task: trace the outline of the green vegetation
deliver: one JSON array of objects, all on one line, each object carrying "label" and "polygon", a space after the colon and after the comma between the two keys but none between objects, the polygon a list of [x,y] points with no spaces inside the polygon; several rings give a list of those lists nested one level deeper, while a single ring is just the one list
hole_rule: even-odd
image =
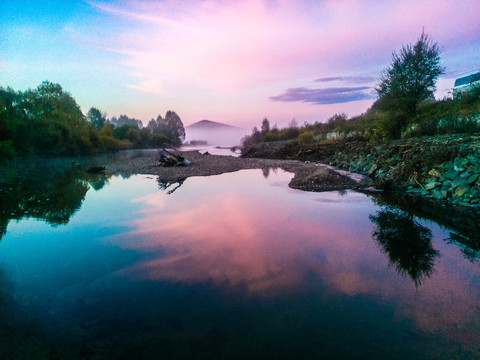
[{"label": "green vegetation", "polygon": [[392,63],[389,68],[385,69],[381,75],[376,91],[379,97],[373,106],[375,110],[384,114],[382,122],[384,134],[389,138],[399,138],[401,133],[410,122],[414,120],[420,103],[429,99],[434,100],[435,85],[439,76],[445,72],[445,67],[441,66],[440,51],[437,43],[433,43],[429,36],[423,33],[414,45],[409,44],[401,49],[399,54],[393,52],[392,57]]},{"label": "green vegetation", "polygon": [[108,120],[105,114],[96,108],[92,107],[85,116],[73,97],[69,93],[64,91],[60,85],[45,81],[35,89],[22,92],[0,87],[0,160],[12,159],[18,156],[24,157],[32,155],[52,157],[86,155],[131,148],[143,148],[158,147],[168,145],[180,145],[185,136],[185,132],[182,122],[176,113],[172,111],[167,112],[165,119],[155,131],[148,127],[144,129],[140,120],[130,118],[125,115]]},{"label": "green vegetation", "polygon": [[441,63],[439,46],[431,40],[423,31],[416,43],[402,47],[399,53],[392,53],[392,64],[382,72],[376,90],[378,97],[374,104],[364,114],[348,119],[346,114],[335,114],[325,123],[306,124],[300,128],[295,125],[279,130],[275,127],[271,130],[267,119],[263,120],[260,132],[255,126],[251,135],[244,138],[244,145],[283,140],[295,140],[302,144],[306,144],[341,138],[362,137],[372,142],[392,139],[451,134],[463,134],[472,135],[480,132],[480,86],[474,87],[469,91],[453,98],[446,98],[436,101],[433,96],[437,78],[446,71]]}]

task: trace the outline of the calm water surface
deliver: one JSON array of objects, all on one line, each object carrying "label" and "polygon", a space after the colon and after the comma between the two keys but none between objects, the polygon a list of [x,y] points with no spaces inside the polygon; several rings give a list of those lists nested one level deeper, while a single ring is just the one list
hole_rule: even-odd
[{"label": "calm water surface", "polygon": [[0,358],[13,359],[98,359],[107,358],[146,359],[411,359],[445,358],[474,359],[480,357],[480,267],[474,256],[466,257],[464,248],[448,241],[449,230],[357,192],[308,193],[287,188],[292,175],[281,171],[248,170],[219,176],[189,178],[179,187],[158,183],[154,176],[142,176],[101,178],[74,173],[53,179],[44,185],[2,185],[3,234],[0,243]]}]

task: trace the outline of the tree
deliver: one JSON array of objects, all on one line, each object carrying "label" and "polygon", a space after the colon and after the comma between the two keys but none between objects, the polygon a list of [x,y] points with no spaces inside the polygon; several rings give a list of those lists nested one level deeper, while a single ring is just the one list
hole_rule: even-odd
[{"label": "tree", "polygon": [[122,114],[124,115],[120,115],[118,119],[115,117],[111,118],[109,122],[110,123],[116,127],[123,125],[130,125],[137,126],[139,129],[143,127],[143,124],[141,120],[130,118],[126,115]]},{"label": "tree", "polygon": [[401,49],[399,53],[393,52],[391,65],[382,72],[378,85],[375,89],[379,97],[374,106],[377,110],[392,112],[397,123],[397,128],[402,129],[407,124],[409,119],[415,117],[419,103],[427,99],[432,98],[436,89],[436,82],[439,76],[445,73],[446,68],[442,65],[440,56],[441,50],[436,42],[432,42],[431,38],[422,31],[421,35],[413,46],[411,43]]},{"label": "tree", "polygon": [[150,133],[153,134],[154,134],[157,128],[157,125],[156,120],[152,118],[148,123],[146,127],[148,130],[149,128]]},{"label": "tree", "polygon": [[115,138],[121,140],[127,140],[134,146],[138,146],[140,142],[141,138],[141,132],[137,125],[128,124],[125,124],[118,126],[114,129],[113,133]]},{"label": "tree", "polygon": [[164,136],[167,132],[167,122],[163,119],[161,115],[158,115],[157,119],[152,119],[148,122],[147,127],[153,135],[154,134],[164,134]]},{"label": "tree", "polygon": [[268,119],[266,118],[264,118],[262,122],[261,128],[261,132],[264,134],[266,134],[269,130],[270,132],[270,124]]},{"label": "tree", "polygon": [[101,112],[97,108],[91,107],[87,114],[87,120],[94,125],[98,129],[96,130],[101,130],[104,125],[105,125],[106,121],[106,115]]},{"label": "tree", "polygon": [[184,126],[179,116],[173,111],[167,111],[164,120],[166,127],[167,131],[167,135],[173,140],[180,143],[185,139],[185,131]]}]

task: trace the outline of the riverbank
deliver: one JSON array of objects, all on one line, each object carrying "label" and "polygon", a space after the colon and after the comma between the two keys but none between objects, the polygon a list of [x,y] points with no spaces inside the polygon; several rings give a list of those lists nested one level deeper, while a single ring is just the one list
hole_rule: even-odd
[{"label": "riverbank", "polygon": [[480,136],[440,136],[392,141],[376,144],[360,139],[339,140],[321,144],[303,145],[296,143],[268,143],[260,144],[244,149],[242,156],[248,158],[261,157],[279,159],[294,159],[328,164],[339,168],[369,176],[379,188],[391,189],[415,196],[418,196],[449,205],[468,208],[480,214]]},{"label": "riverbank", "polygon": [[287,160],[252,158],[241,158],[228,156],[201,154],[197,151],[186,151],[180,153],[191,162],[189,166],[165,167],[160,164],[157,152],[146,153],[140,157],[122,160],[106,166],[105,171],[109,173],[128,175],[135,174],[158,175],[158,181],[164,183],[174,183],[193,176],[208,176],[248,169],[262,169],[266,175],[270,169],[281,169],[295,174],[289,185],[291,188],[308,191],[326,191],[350,189],[355,189],[359,190],[368,187],[369,183],[361,181],[356,181],[331,169],[297,160]]}]

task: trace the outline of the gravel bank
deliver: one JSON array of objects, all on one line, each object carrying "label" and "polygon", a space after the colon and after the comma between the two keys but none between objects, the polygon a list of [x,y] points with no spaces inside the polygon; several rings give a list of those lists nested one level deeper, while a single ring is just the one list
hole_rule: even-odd
[{"label": "gravel bank", "polygon": [[178,167],[163,167],[158,160],[158,155],[154,152],[136,158],[124,160],[106,166],[106,172],[117,174],[140,174],[157,175],[160,182],[176,182],[192,176],[208,176],[237,171],[244,169],[281,169],[295,174],[289,185],[291,188],[309,191],[324,191],[365,188],[365,184],[360,184],[349,178],[325,167],[318,166],[296,160],[282,160],[251,158],[240,158],[228,156],[210,155],[205,155],[195,151],[188,151],[180,153],[192,163],[188,166]]}]

